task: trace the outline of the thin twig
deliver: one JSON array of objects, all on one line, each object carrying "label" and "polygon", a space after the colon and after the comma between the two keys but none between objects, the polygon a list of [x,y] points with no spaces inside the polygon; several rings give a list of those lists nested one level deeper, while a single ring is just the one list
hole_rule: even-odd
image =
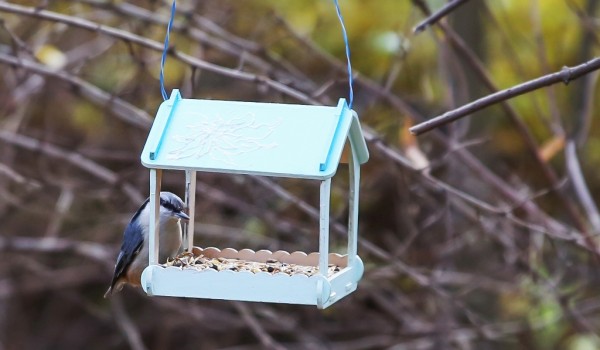
[{"label": "thin twig", "polygon": [[588,219],[596,234],[600,234],[600,214],[587,185],[581,169],[579,160],[577,156],[575,141],[571,140],[567,142],[565,150],[565,160],[568,173],[573,185],[575,192],[587,214]]},{"label": "thin twig", "polygon": [[[572,110],[576,115],[571,132],[571,137],[575,140],[578,147],[583,146],[588,137],[593,116],[593,109],[594,103],[597,99],[597,94],[594,93],[599,74],[595,73],[587,76],[576,84],[575,88],[571,92],[570,99],[574,108]],[[576,57],[582,60],[593,54],[594,50],[600,43],[600,37],[598,34],[597,20],[595,16],[600,5],[600,1],[596,0],[589,0],[579,5],[577,1],[567,0],[566,4],[578,18],[583,31],[578,41],[579,49]]]},{"label": "thin twig", "polygon": [[[462,161],[465,166],[484,182],[494,188],[504,198],[500,200],[507,200],[511,203],[521,203],[521,208],[526,212],[529,219],[537,223],[540,228],[546,227],[539,232],[560,233],[560,236],[570,237],[576,233],[578,237],[579,233],[574,230],[563,223],[556,220],[549,216],[538,207],[535,203],[530,200],[522,204],[523,199],[521,195],[516,191],[501,178],[492,172],[480,162],[469,152],[462,148],[458,148],[453,153]],[[369,130],[365,130],[365,135],[371,146],[396,163],[411,170],[416,171],[411,162],[407,159],[397,150],[387,145],[385,141]],[[484,210],[491,209],[490,213],[497,215],[506,215],[506,212],[491,205],[478,206],[476,201],[467,200],[470,196],[458,196],[476,206],[476,208]],[[523,221],[519,221],[519,226],[522,226]],[[436,185],[435,189],[440,189]],[[437,134],[436,130],[433,134]],[[461,193],[459,191],[454,194]]]},{"label": "thin twig", "polygon": [[35,180],[29,179],[20,174],[10,167],[0,162],[0,177],[6,177],[19,184],[24,185],[32,189],[41,189],[41,184]]},{"label": "thin twig", "polygon": [[247,304],[239,302],[232,302],[232,303],[243,319],[251,330],[253,334],[257,337],[264,348],[272,350],[284,350],[285,348],[276,342],[266,331],[250,310]]},{"label": "thin twig", "polygon": [[202,193],[204,197],[209,198],[213,202],[228,208],[233,208],[247,215],[260,218],[271,225],[279,231],[297,239],[301,239],[298,235],[298,226],[293,224],[281,217],[277,217],[264,210],[262,210],[245,202],[234,195],[229,194],[218,188],[210,186],[202,181],[198,181],[197,186],[197,192]]},{"label": "thin twig", "polygon": [[469,0],[456,0],[448,3],[438,10],[419,23],[418,25],[413,28],[413,33],[417,34],[421,32],[447,15],[454,10],[468,1]]},{"label": "thin twig", "polygon": [[[521,117],[517,113],[515,109],[506,101],[500,101],[500,106],[514,125],[517,131],[521,136],[527,150],[531,155],[547,180],[551,187],[556,188],[559,182],[558,176],[550,165],[542,159],[539,152],[537,143],[531,132]],[[451,45],[456,51],[473,70],[487,89],[492,93],[496,93],[499,89],[496,87],[482,62],[473,51],[455,31],[444,23],[438,23],[440,27]],[[577,228],[585,234],[587,229],[581,218],[579,213],[572,200],[561,191],[557,191],[556,194],[564,204],[567,213],[570,217]],[[419,0],[412,0],[424,13],[429,14],[427,4]],[[594,247],[595,245],[592,239],[588,237],[589,247]]]},{"label": "thin twig", "polygon": [[[480,338],[484,336],[490,339],[500,339],[508,335],[521,333],[527,330],[534,330],[543,329],[564,319],[566,315],[562,313],[556,313],[550,317],[542,315],[535,317],[528,321],[521,321],[523,320],[491,323],[484,325],[478,330],[467,328],[460,328],[454,329],[443,336],[456,340],[460,339],[467,340],[472,340]],[[405,342],[399,343],[387,349],[391,350],[396,350],[431,349],[435,344],[430,334],[425,334],[418,338]],[[578,312],[584,314],[594,314],[600,307],[597,298],[582,301],[573,306],[578,308]],[[592,305],[586,305],[587,302]]]},{"label": "thin twig", "polygon": [[[493,173],[469,152],[463,149],[459,149],[455,153],[462,163],[480,178],[491,186],[503,197],[510,202],[521,202],[521,196],[508,184],[501,178]],[[395,94],[391,93],[373,81],[359,75],[356,79],[356,83],[374,94],[383,98],[395,108],[415,121],[424,121],[423,116],[413,107]],[[405,161],[400,152],[389,147],[378,134],[366,127],[364,133],[371,146],[398,164],[411,168],[410,161]],[[535,203],[530,202],[522,207],[531,219],[538,220],[548,226],[548,232],[558,231],[568,233],[573,230],[544,213]],[[298,34],[286,25],[288,32],[294,36],[297,41],[314,54],[323,59],[335,69],[343,72],[345,66],[307,38]],[[452,33],[448,33],[448,37],[452,42],[457,50],[459,50],[491,91],[497,91],[491,80],[486,74],[482,65],[469,53],[465,52],[466,48]],[[504,101],[501,105],[523,135],[524,139],[534,156],[538,153],[531,136],[524,128],[523,124],[512,107]],[[548,179],[553,189],[559,181],[553,171],[545,164],[540,164],[545,175]],[[434,132],[433,135],[436,141],[447,147],[453,147],[452,142],[439,132]],[[577,215],[573,211],[569,201],[564,200],[565,205],[573,220],[577,222]],[[423,8],[427,15],[430,13],[427,8]],[[285,21],[281,20],[281,24],[288,25]],[[447,27],[441,26],[444,30],[449,31]],[[558,195],[563,197],[562,192],[558,191]],[[583,228],[578,224],[578,230]],[[593,245],[589,246],[594,249]]]},{"label": "thin twig", "polygon": [[543,87],[562,82],[566,85],[571,81],[600,68],[600,58],[595,58],[591,60],[574,67],[563,67],[560,71],[546,75],[489,95],[438,116],[414,126],[409,129],[412,134],[419,135],[468,115],[472,113],[497,103],[538,89]]},{"label": "thin twig", "polygon": [[57,200],[54,212],[49,221],[45,234],[46,237],[57,237],[61,227],[71,208],[75,198],[75,194],[73,188],[68,185],[62,187],[60,195]]},{"label": "thin twig", "polygon": [[[7,12],[66,24],[113,37],[125,42],[129,42],[161,52],[163,51],[164,47],[163,43],[140,36],[127,31],[104,25],[76,17],[36,8],[23,6],[0,1],[0,12]],[[240,71],[211,63],[178,51],[173,47],[169,49],[169,54],[182,62],[194,67],[206,70],[227,77],[256,83],[265,85],[279,92],[303,102],[313,104],[318,103],[306,94],[265,76]]]},{"label": "thin twig", "polygon": [[[20,271],[23,277],[16,281],[6,278],[0,280],[0,301],[5,302],[7,298],[16,297],[22,297],[32,295],[43,295],[47,296],[51,291],[59,291],[67,289],[75,289],[97,284],[101,282],[105,275],[98,273],[98,267],[94,265],[77,266],[51,270],[44,273],[40,276],[28,276],[29,274],[23,270],[26,265],[34,263],[40,265],[39,261],[32,260],[25,255],[14,259],[13,266],[17,266],[16,270]],[[42,271],[35,271],[39,273]]]},{"label": "thin twig", "polygon": [[[410,266],[398,258],[393,256],[385,250],[363,238],[359,243],[361,247],[379,258],[388,262],[390,266],[405,274],[418,284],[423,287],[429,288],[438,295],[464,311],[473,325],[477,327],[477,316],[464,305],[461,301],[454,299],[445,291],[432,282],[434,278],[422,273],[415,268]],[[502,216],[507,217],[509,221],[518,225],[547,235],[554,238],[561,239],[572,242],[587,249],[593,250],[593,247],[588,247],[586,239],[578,233],[567,230],[566,232],[562,230],[555,232],[546,229],[545,227],[529,223],[518,218],[509,210],[503,210]],[[313,216],[317,213],[317,209],[304,202],[299,200],[282,188],[277,188],[276,194],[296,205],[309,215]],[[461,198],[473,201],[474,198],[459,190],[453,190],[451,193],[456,195]],[[429,177],[429,180],[439,185],[443,184],[442,188],[446,190],[452,189],[452,187],[440,181]],[[493,213],[498,214],[498,210],[489,205],[484,205],[483,208]],[[335,223],[336,231],[343,231],[343,227],[340,223]],[[273,188],[273,183],[263,181],[258,182]],[[529,200],[523,206],[527,206],[533,201]],[[410,164],[409,160],[404,160],[404,164]],[[401,155],[397,154],[397,158],[403,158]],[[476,202],[482,203],[484,202],[476,200]]]},{"label": "thin twig", "polygon": [[126,313],[124,308],[123,303],[119,294],[115,294],[111,299],[111,308],[113,312],[114,318],[117,324],[126,338],[132,350],[145,350],[147,349],[143,342],[141,338],[140,331]]},{"label": "thin twig", "polygon": [[45,66],[32,61],[1,53],[0,54],[0,63],[4,63],[16,67],[22,68],[30,72],[50,77],[56,78],[69,83],[78,88],[82,95],[87,98],[92,102],[102,107],[106,107],[122,120],[129,124],[139,127],[144,130],[148,130],[152,123],[152,118],[144,111],[130,104],[122,99],[112,95],[100,89],[94,85],[78,77],[62,71],[57,71]]},{"label": "thin twig", "polygon": [[[522,200],[520,195],[503,179],[492,172],[469,152],[464,149],[457,149],[454,153],[463,164],[479,178],[488,184],[503,198],[499,199],[516,203]],[[414,121],[423,121],[424,117],[408,103],[397,95],[387,91],[377,83],[361,75],[357,75],[355,82],[366,90],[384,99],[394,108],[400,111]],[[411,163],[403,157],[399,151],[388,146],[381,136],[368,128],[363,128],[363,132],[371,147],[375,147],[376,150],[396,163],[408,168],[412,169]],[[344,65],[309,39],[295,32],[286,22],[280,19],[285,28],[299,43],[313,54],[324,60],[334,69],[341,72],[345,69]],[[561,232],[568,233],[574,231],[562,223],[550,217],[545,213],[533,202],[529,202],[523,205],[522,209],[526,211],[529,218],[538,221],[548,228],[549,232]],[[493,85],[490,79],[485,75],[484,68],[472,59],[465,57],[479,74],[487,87],[493,91],[497,90]],[[452,142],[440,132],[432,132],[435,141],[446,147],[453,148]],[[513,109],[504,101],[505,110],[517,124],[519,120]],[[462,48],[454,36],[449,36],[458,48]],[[557,181],[551,181],[551,187],[555,187]],[[430,13],[426,7],[423,8],[427,15]],[[537,155],[537,147],[531,150]],[[547,178],[557,178],[551,174]]]},{"label": "thin twig", "polygon": [[1,141],[33,151],[37,151],[49,156],[69,163],[75,167],[100,179],[114,186],[118,186],[129,196],[127,196],[133,203],[140,204],[145,198],[135,186],[127,182],[122,182],[118,174],[103,166],[86,158],[79,153],[73,151],[69,151],[49,143],[39,141],[39,140],[26,136],[9,132],[0,131],[0,141]]},{"label": "thin twig", "polygon": [[[227,32],[217,25],[202,17],[194,15],[192,11],[182,10],[178,7],[177,12],[182,14],[184,18],[194,16],[193,24],[205,24],[216,33],[226,35],[227,40],[221,40],[210,35],[182,21],[177,21],[173,23],[172,30],[187,35],[195,41],[214,48],[234,57],[239,57],[244,54],[248,54],[248,51],[256,52],[258,49],[256,44],[242,39]],[[95,0],[80,0],[81,3],[88,4],[95,7],[113,11],[129,19],[135,18],[145,22],[163,26],[166,26],[169,21],[168,16],[159,16],[154,12],[149,10],[126,2],[119,3]],[[262,70],[268,70],[269,64],[256,55],[248,55],[247,60],[256,67]]]},{"label": "thin twig", "polygon": [[114,252],[108,245],[104,245],[94,242],[73,240],[64,238],[45,238],[35,237],[13,236],[6,232],[3,232],[8,236],[4,237],[0,236],[0,251],[42,252],[43,253],[72,253],[104,263],[112,267],[112,262],[110,262]]},{"label": "thin twig", "polygon": [[[528,151],[534,159],[549,184],[553,188],[558,188],[560,180],[551,166],[541,158],[536,141],[531,132],[521,117],[517,113],[515,109],[506,101],[500,101],[500,106],[514,125],[521,137]],[[439,25],[452,46],[456,51],[471,67],[484,84],[492,93],[496,93],[498,89],[487,72],[482,62],[455,31],[451,28],[441,22]],[[584,233],[591,249],[596,250],[595,243],[587,233],[587,228],[581,219],[581,217],[571,198],[567,196],[561,191],[557,191],[556,195],[560,198],[567,213],[578,230]],[[428,11],[426,4],[416,1],[423,7],[423,11]]]}]

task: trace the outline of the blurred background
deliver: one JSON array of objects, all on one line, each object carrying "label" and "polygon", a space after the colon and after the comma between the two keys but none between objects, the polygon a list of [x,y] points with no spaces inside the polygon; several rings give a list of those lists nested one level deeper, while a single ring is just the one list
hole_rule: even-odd
[{"label": "blurred background", "polygon": [[[600,196],[600,129],[596,126],[600,105],[596,73],[526,94],[415,138],[407,128],[498,90],[593,59],[600,52],[599,0],[467,1],[437,24],[416,35],[411,29],[447,1],[340,0],[350,43],[354,73],[354,108],[361,118],[372,159],[362,168],[359,254],[367,268],[357,291],[326,310],[303,306],[150,297],[131,287],[110,299],[101,298],[111,278],[124,227],[148,193],[148,172],[138,159],[161,98],[158,79],[162,46],[171,2],[145,0],[0,1],[0,349],[456,349],[557,349],[584,350],[600,348],[599,216],[596,204]],[[348,94],[343,38],[332,0],[279,1],[179,0],[165,72],[166,89],[179,88],[185,98],[195,98],[333,105]],[[195,244],[202,246],[313,251],[318,250],[318,184],[306,181],[203,173],[198,175]],[[347,165],[341,165],[332,188],[332,250],[344,253],[347,218]],[[183,195],[184,173],[166,172],[162,188]]]}]

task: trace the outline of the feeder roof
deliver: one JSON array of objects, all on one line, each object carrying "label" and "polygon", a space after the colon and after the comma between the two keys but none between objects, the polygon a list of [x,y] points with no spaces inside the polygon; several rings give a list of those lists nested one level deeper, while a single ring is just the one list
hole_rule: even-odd
[{"label": "feeder roof", "polygon": [[350,138],[352,149],[361,164],[368,160],[368,152],[356,113],[348,108],[345,99],[340,99],[337,107],[267,103],[187,99],[182,99],[178,90],[173,90],[171,97],[160,106],[141,155],[141,161],[147,168],[170,169],[249,174],[316,179],[325,179],[333,176],[337,169],[346,140]]}]

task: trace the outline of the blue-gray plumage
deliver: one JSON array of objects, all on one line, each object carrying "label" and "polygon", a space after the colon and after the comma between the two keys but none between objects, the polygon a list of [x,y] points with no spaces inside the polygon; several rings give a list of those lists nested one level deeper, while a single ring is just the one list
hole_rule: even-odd
[{"label": "blue-gray plumage", "polygon": [[[137,286],[141,286],[141,274],[148,264],[149,245],[148,241],[150,209],[148,198],[136,212],[125,229],[122,243],[115,267],[114,274],[110,286],[104,295],[105,299],[114,291],[120,291],[126,283]],[[161,192],[160,197],[159,232],[159,263],[163,263],[170,257],[174,257],[181,247],[182,235],[180,220],[189,220],[189,216],[183,212],[184,208],[184,203],[178,196],[170,192]]]}]

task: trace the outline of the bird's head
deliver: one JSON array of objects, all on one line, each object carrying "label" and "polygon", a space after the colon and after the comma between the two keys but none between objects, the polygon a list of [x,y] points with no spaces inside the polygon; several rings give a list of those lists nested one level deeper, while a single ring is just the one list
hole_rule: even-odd
[{"label": "bird's head", "polygon": [[161,192],[160,197],[160,216],[165,217],[176,219],[181,219],[187,222],[190,218],[184,211],[184,204],[182,200],[176,195],[170,192]]}]

